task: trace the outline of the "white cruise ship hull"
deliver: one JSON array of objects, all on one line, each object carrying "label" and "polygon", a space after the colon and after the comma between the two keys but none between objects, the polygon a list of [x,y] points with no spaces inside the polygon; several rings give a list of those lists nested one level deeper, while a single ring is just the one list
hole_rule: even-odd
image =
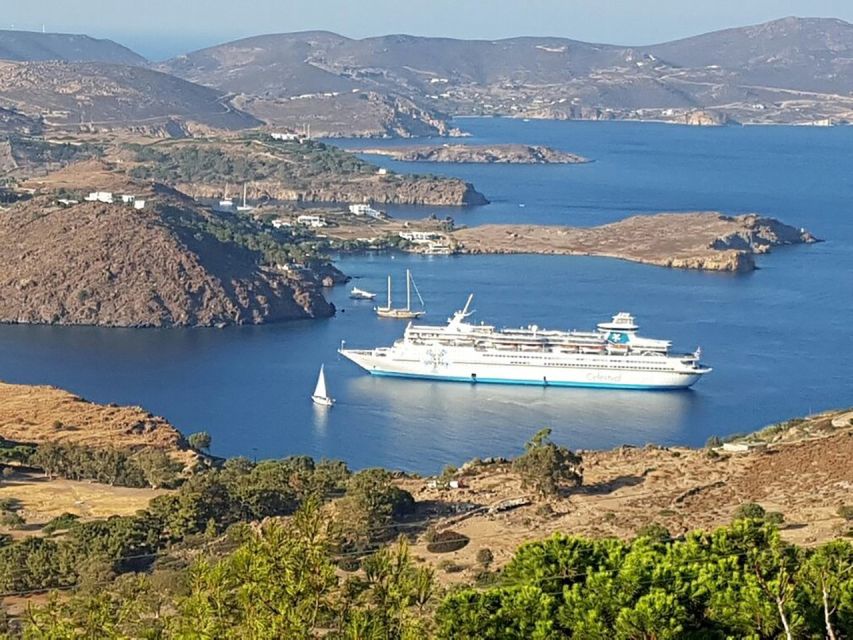
[{"label": "white cruise ship hull", "polygon": [[405,348],[383,348],[368,350],[341,349],[340,353],[373,375],[474,383],[651,390],[672,390],[689,388],[711,369],[705,367],[697,368],[670,356],[648,356],[578,355],[554,353],[504,353],[484,352],[469,348],[453,349],[453,357],[448,356],[450,350],[412,347]]}]

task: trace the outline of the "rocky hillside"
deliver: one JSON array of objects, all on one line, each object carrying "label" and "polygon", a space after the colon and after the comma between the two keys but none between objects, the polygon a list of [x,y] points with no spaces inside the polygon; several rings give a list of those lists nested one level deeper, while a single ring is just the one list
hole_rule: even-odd
[{"label": "rocky hillside", "polygon": [[465,144],[445,145],[436,146],[386,147],[371,149],[356,149],[359,153],[383,155],[400,161],[419,162],[513,164],[576,164],[590,162],[587,158],[574,154],[539,145],[507,144],[483,145]]},{"label": "rocky hillside", "polygon": [[[409,100],[434,121],[448,115],[492,114],[547,118],[618,119],[656,119],[691,124],[713,124],[723,122],[792,122],[853,121],[853,69],[848,62],[853,54],[853,25],[839,20],[787,18],[760,25],[726,30],[653,46],[633,47],[585,43],[563,38],[525,37],[486,41],[392,35],[355,40],[324,31],[260,36],[228,43],[181,56],[163,64],[162,69],[198,83],[261,99],[247,98],[246,108],[263,120],[294,126],[315,123],[325,131],[348,133],[364,129],[365,113],[372,109],[367,94]],[[348,116],[355,100],[363,100],[357,122]]]},{"label": "rocky hillside", "polygon": [[149,203],[140,211],[125,205],[86,202],[63,209],[49,195],[16,204],[0,213],[0,321],[10,323],[68,324],[137,327],[212,326],[261,323],[331,315],[335,309],[323,298],[318,282],[309,274],[287,274],[262,265],[267,262],[261,248],[280,245],[267,233],[239,227],[228,219],[198,208],[186,199],[163,190],[145,195]]},{"label": "rocky hillside", "polygon": [[193,197],[221,198],[229,182],[232,196],[246,183],[249,198],[330,202],[363,202],[448,205],[473,205],[487,203],[486,199],[470,184],[455,178],[403,175],[391,172],[379,173],[377,167],[333,146],[311,141],[284,143],[261,134],[215,140],[169,140],[147,145],[126,145],[121,164],[136,179],[163,182]]},{"label": "rocky hillside", "polygon": [[133,66],[97,63],[33,62],[0,62],[0,108],[40,120],[43,127],[64,128],[82,131],[99,131],[134,128],[161,128],[172,125],[177,136],[199,128],[238,129],[259,125],[256,119],[235,109],[225,99],[222,92],[194,84],[160,72]]},{"label": "rocky hillside", "polygon": [[114,447],[126,449],[157,448],[170,451],[189,450],[188,446],[181,433],[164,419],[153,415],[139,407],[109,406],[92,403],[68,392],[51,387],[10,384],[0,382],[0,439],[28,443],[60,442],[80,444],[95,447]]},{"label": "rocky hillside", "polygon": [[0,30],[0,59],[20,61],[40,61],[53,60],[71,62],[103,62],[119,64],[138,65],[146,64],[146,59],[131,50],[111,40],[93,38],[87,35],[6,30]]},{"label": "rocky hillside", "polygon": [[720,271],[741,272],[755,270],[755,255],[766,253],[777,246],[818,242],[808,231],[790,226],[774,219],[753,214],[729,216],[714,212],[693,212],[689,213],[665,213],[633,216],[617,222],[596,227],[541,226],[529,225],[485,225],[457,230],[450,235],[463,253],[525,253],[604,256],[668,267]]}]

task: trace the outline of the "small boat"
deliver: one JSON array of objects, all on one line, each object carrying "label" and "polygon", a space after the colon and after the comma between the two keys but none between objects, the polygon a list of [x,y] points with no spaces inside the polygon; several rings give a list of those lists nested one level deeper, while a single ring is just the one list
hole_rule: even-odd
[{"label": "small boat", "polygon": [[396,308],[392,307],[391,285],[391,275],[388,276],[387,291],[387,305],[384,307],[378,307],[375,309],[378,316],[383,318],[400,319],[415,319],[419,318],[425,314],[425,310],[413,310],[411,304],[411,288],[414,287],[416,293],[423,307],[424,303],[416,286],[408,268],[406,272],[407,294],[407,303],[405,308]]},{"label": "small boat", "polygon": [[350,293],[350,298],[360,300],[374,300],[377,294],[368,291],[353,287]]},{"label": "small boat", "polygon": [[327,395],[326,385],[324,371],[324,365],[321,365],[320,371],[314,392],[310,399],[317,405],[330,407],[334,405],[335,401],[334,399]]},{"label": "small boat", "polygon": [[243,186],[242,204],[237,207],[237,211],[249,211],[255,208],[247,204],[247,186],[245,182]]},{"label": "small boat", "polygon": [[223,198],[219,202],[219,206],[224,207],[229,207],[233,206],[233,200],[229,198],[228,193],[228,185],[226,182],[225,189],[223,194]]}]

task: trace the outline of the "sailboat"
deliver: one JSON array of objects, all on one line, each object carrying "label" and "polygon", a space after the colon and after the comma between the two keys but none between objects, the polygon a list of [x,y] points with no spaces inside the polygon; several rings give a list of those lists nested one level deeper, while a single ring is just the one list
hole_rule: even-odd
[{"label": "sailboat", "polygon": [[226,183],[223,195],[223,199],[219,201],[219,206],[224,207],[229,207],[233,206],[233,202],[231,198],[229,198],[228,193],[228,183]]},{"label": "sailboat", "polygon": [[327,395],[326,382],[324,372],[324,365],[321,365],[320,371],[314,392],[310,399],[317,405],[330,407],[334,405],[335,400]]},{"label": "sailboat", "polygon": [[391,275],[388,276],[387,289],[387,305],[384,307],[378,307],[375,309],[378,316],[383,318],[402,319],[416,319],[426,314],[425,310],[413,310],[411,304],[411,289],[413,286],[422,306],[425,305],[416,286],[409,270],[407,268],[406,273],[406,280],[407,302],[405,308],[396,308],[392,307],[391,285]]},{"label": "sailboat", "polygon": [[237,206],[237,211],[248,211],[253,209],[254,207],[247,205],[247,185],[245,182],[243,186],[242,204]]}]

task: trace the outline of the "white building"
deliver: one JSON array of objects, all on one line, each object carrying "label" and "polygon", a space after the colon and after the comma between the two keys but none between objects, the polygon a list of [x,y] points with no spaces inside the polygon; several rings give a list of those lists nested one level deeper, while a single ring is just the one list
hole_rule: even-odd
[{"label": "white building", "polygon": [[280,218],[272,221],[272,226],[279,229],[281,228],[292,227],[292,223],[288,220]]},{"label": "white building", "polygon": [[102,192],[98,191],[89,193],[84,199],[87,201],[96,202],[101,202],[111,204],[113,203],[113,194],[110,192]]},{"label": "white building", "polygon": [[295,141],[300,142],[304,136],[297,133],[291,132],[273,132],[269,135],[275,140],[284,141]]},{"label": "white building", "polygon": [[349,209],[350,213],[357,216],[366,215],[371,217],[378,218],[382,217],[382,212],[377,210],[373,208],[368,204],[350,204]]},{"label": "white building", "polygon": [[422,231],[403,231],[398,233],[400,237],[416,244],[425,244],[437,241],[441,239],[440,235],[434,232]]},{"label": "white building", "polygon": [[121,199],[124,204],[130,204],[134,202],[135,200],[135,195],[131,195],[126,194],[122,195],[121,194]]},{"label": "white building", "polygon": [[297,223],[303,225],[316,228],[328,226],[327,225],[325,218],[317,215],[304,214],[297,217]]},{"label": "white building", "polygon": [[133,204],[133,208],[136,210],[141,210],[145,208],[146,202],[144,199],[134,199]]}]

